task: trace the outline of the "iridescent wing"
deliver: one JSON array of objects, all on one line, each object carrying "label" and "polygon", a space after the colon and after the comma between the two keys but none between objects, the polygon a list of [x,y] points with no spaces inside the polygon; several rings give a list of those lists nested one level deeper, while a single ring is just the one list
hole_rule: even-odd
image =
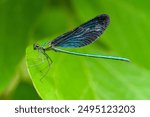
[{"label": "iridescent wing", "polygon": [[85,46],[95,41],[104,31],[107,27],[109,23],[110,19],[109,21],[109,16],[105,14],[101,14],[103,15],[98,16],[91,20],[81,25],[73,30],[62,35],[51,41],[50,44],[54,47],[60,47],[71,48],[75,48]]}]

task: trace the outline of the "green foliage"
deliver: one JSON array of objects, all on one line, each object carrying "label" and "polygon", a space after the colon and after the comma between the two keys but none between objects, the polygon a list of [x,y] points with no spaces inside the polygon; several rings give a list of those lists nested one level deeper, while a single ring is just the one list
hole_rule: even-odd
[{"label": "green foliage", "polygon": [[[43,40],[37,42],[41,44],[46,41],[49,41],[69,30],[100,14],[105,13],[109,15],[111,19],[110,25],[98,41],[86,47],[77,49],[70,49],[68,50],[87,53],[122,56],[131,59],[131,63],[109,60],[90,58],[64,54],[51,51],[47,52],[54,62],[51,64],[49,72],[48,71],[47,60],[41,59],[43,55],[39,55],[38,52],[33,50],[33,42],[26,50],[27,67],[33,84],[40,97],[43,99],[150,99],[150,92],[149,94],[150,86],[150,57],[149,53],[150,47],[149,45],[150,41],[149,39],[150,35],[149,31],[150,27],[149,21],[150,17],[149,1],[131,0],[133,1],[128,0],[124,1],[122,0],[115,2],[112,0],[65,0],[49,0],[47,5],[45,1],[31,0],[33,1],[25,0],[21,1],[17,0],[11,1],[12,0],[0,1],[0,13],[1,17],[0,22],[1,27],[0,30],[0,55],[1,53],[0,62],[1,79],[0,86],[0,95],[12,80],[15,70],[19,76],[21,75],[20,70],[17,66],[23,56],[28,41],[32,39],[39,39]],[[22,91],[15,90],[13,94],[12,99],[18,99],[15,95],[21,92]],[[38,97],[31,99],[39,99]]]},{"label": "green foliage", "polygon": [[25,49],[29,41],[31,33],[33,32],[33,28],[37,19],[43,8],[45,3],[45,1],[37,0],[1,0],[0,3],[0,45],[0,71],[0,95],[4,91],[10,82],[12,82],[13,77],[16,71],[18,76],[20,70],[18,69],[16,69],[19,63],[25,54]]},{"label": "green foliage", "polygon": [[13,93],[12,93],[10,98],[14,100],[39,100],[40,98],[37,94],[35,90],[34,89],[34,88],[31,83],[26,83],[28,82],[21,81]]}]

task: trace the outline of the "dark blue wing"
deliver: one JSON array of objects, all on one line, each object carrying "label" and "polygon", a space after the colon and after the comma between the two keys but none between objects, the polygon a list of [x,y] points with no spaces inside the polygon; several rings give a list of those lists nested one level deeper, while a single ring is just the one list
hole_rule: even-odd
[{"label": "dark blue wing", "polygon": [[101,14],[103,15],[98,16],[91,20],[81,25],[75,29],[60,36],[50,42],[51,45],[55,47],[59,47],[72,48],[81,47],[89,44],[96,40],[104,31],[108,25],[109,23],[109,16],[105,14]]}]

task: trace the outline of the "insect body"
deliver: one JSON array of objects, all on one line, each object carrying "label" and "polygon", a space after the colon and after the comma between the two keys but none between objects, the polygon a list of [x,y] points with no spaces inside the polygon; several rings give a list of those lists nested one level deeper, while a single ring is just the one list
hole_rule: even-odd
[{"label": "insect body", "polygon": [[38,50],[40,53],[44,54],[47,60],[48,60],[48,64],[52,63],[52,62],[51,58],[47,55],[46,51],[53,50],[57,52],[59,52],[76,55],[80,56],[84,56],[97,58],[101,58],[117,60],[125,61],[129,61],[129,59],[120,57],[112,56],[106,56],[94,54],[89,54],[73,52],[65,50],[63,50],[56,47],[67,48],[77,48],[82,47],[88,45],[96,40],[102,34],[109,24],[110,20],[109,16],[105,14],[101,14],[103,15],[98,16],[87,22],[81,25],[73,30],[66,33],[47,43],[48,45],[48,47],[44,48],[44,47],[37,44],[34,44],[33,47],[34,50]]}]

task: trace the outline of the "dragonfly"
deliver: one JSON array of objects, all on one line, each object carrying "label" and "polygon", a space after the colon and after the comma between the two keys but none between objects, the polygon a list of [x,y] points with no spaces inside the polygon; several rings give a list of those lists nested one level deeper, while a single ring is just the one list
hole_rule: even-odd
[{"label": "dragonfly", "polygon": [[110,22],[110,19],[108,15],[106,14],[102,14],[88,21],[76,28],[66,33],[65,33],[51,41],[46,42],[44,45],[40,45],[36,43],[34,44],[33,45],[33,49],[36,50],[37,50],[45,56],[48,62],[49,66],[53,62],[51,58],[48,56],[47,51],[53,50],[52,51],[58,52],[75,55],[79,56],[83,56],[96,58],[100,58],[116,60],[125,61],[129,62],[130,60],[127,58],[120,57],[116,56],[108,56],[96,54],[91,54],[75,52],[65,50],[59,48],[77,48],[86,46],[92,43],[98,39],[103,33],[108,26]]}]

